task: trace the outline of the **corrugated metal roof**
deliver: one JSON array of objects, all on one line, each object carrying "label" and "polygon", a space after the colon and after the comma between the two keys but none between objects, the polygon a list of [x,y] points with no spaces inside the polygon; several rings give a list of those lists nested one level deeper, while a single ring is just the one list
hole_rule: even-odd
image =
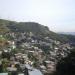
[{"label": "corrugated metal roof", "polygon": [[29,71],[29,75],[43,75],[41,71],[37,69],[33,69],[35,70]]}]

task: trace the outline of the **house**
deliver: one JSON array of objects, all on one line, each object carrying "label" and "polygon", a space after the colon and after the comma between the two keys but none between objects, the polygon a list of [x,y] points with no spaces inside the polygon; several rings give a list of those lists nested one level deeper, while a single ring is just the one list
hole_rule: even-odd
[{"label": "house", "polygon": [[8,73],[0,73],[0,75],[8,75]]},{"label": "house", "polygon": [[46,71],[47,69],[44,65],[40,65],[40,70],[44,73],[48,72]]},{"label": "house", "polygon": [[33,69],[32,71],[29,71],[29,75],[43,75],[41,71],[37,69]]},{"label": "house", "polygon": [[2,53],[2,51],[0,51],[0,56]]},{"label": "house", "polygon": [[24,75],[24,73],[20,73],[17,75]]},{"label": "house", "polygon": [[51,66],[55,66],[55,62],[51,61],[45,61],[46,67],[49,68],[54,68]]},{"label": "house", "polygon": [[7,67],[7,71],[12,72],[16,72],[17,70],[17,68],[13,67]]}]

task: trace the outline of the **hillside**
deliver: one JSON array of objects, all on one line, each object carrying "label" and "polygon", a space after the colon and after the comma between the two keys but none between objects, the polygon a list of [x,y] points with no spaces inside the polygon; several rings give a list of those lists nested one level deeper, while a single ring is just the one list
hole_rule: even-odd
[{"label": "hillside", "polygon": [[5,33],[9,31],[9,29],[6,25],[8,24],[8,21],[0,19],[0,34],[1,34]]},{"label": "hillside", "polygon": [[19,22],[11,21],[0,19],[0,29],[4,28],[5,30],[9,29],[10,31],[17,32],[31,32],[39,34],[42,33],[40,34],[45,34],[49,33],[49,31],[48,27],[44,26],[34,22]]},{"label": "hillside", "polygon": [[[49,30],[50,29],[46,26],[41,25],[41,24],[33,22],[18,22],[6,20],[0,19],[0,33],[5,33],[10,31],[15,32],[32,32],[37,35],[48,36],[52,39],[62,41],[60,42],[65,42],[70,40],[71,39],[72,39],[72,37],[70,38],[69,38],[65,35],[61,35],[53,32]],[[73,37],[73,39],[74,41],[75,37]]]},{"label": "hillside", "polygon": [[75,35],[75,32],[57,32],[60,34],[72,35]]}]

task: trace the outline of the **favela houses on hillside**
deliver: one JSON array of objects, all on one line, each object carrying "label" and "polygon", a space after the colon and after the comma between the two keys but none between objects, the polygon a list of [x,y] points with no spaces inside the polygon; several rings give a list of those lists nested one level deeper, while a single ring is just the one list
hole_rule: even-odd
[{"label": "favela houses on hillside", "polygon": [[39,34],[37,35],[32,32],[17,32],[11,31],[9,32],[1,33],[0,36],[0,50],[1,48],[0,53],[0,75],[10,75],[8,74],[15,75],[33,75],[37,74],[38,75],[46,75],[51,74],[55,72],[56,72],[56,66],[58,62],[59,61],[63,58],[67,57],[67,56],[74,47],[69,43],[64,41],[64,42],[61,40],[53,39],[48,36],[42,36],[46,34],[41,35],[43,34]]},{"label": "favela houses on hillside", "polygon": [[75,75],[75,9],[75,1],[73,0],[0,0],[0,75]]}]

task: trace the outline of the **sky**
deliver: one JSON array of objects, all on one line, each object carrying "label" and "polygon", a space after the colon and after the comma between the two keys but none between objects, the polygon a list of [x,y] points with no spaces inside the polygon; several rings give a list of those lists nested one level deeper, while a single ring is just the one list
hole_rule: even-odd
[{"label": "sky", "polygon": [[41,24],[49,27],[49,29],[55,32],[75,32],[75,0],[0,0],[0,18],[2,19],[6,19],[15,21],[30,22],[37,22]]}]

